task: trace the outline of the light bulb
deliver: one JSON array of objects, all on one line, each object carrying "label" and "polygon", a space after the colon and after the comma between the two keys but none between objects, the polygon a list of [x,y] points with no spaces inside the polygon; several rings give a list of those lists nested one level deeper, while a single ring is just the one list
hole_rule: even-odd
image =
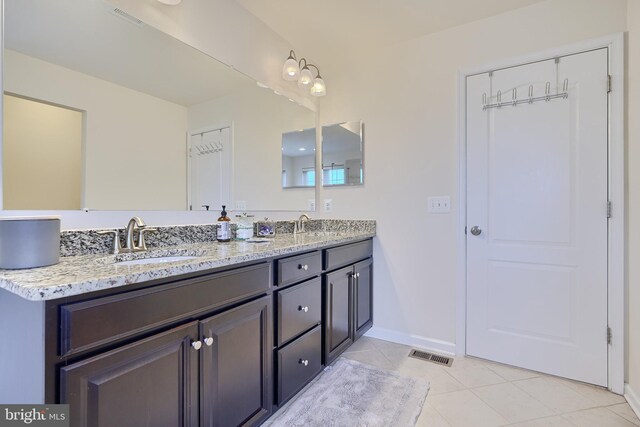
[{"label": "light bulb", "polygon": [[298,84],[299,88],[308,88],[309,86],[313,81],[313,76],[311,72],[308,67],[305,66],[301,71],[298,80]]},{"label": "light bulb", "polygon": [[283,79],[289,81],[296,81],[300,72],[299,66],[296,60],[291,57],[290,56],[284,64],[282,75]]},{"label": "light bulb", "polygon": [[312,86],[310,90],[311,95],[318,97],[325,96],[326,94],[326,87],[324,82],[322,78],[318,76],[314,81]]}]

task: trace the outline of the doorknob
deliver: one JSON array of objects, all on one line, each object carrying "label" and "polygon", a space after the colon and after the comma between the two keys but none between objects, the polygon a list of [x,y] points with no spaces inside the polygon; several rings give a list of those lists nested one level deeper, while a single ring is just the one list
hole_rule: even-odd
[{"label": "doorknob", "polygon": [[477,226],[473,226],[470,230],[471,234],[475,236],[477,236],[481,234],[482,232],[482,230]]}]

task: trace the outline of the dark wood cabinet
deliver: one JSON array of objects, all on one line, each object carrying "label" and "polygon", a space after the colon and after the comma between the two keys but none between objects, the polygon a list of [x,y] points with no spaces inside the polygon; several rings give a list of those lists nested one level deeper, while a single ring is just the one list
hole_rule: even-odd
[{"label": "dark wood cabinet", "polygon": [[200,325],[201,337],[203,344],[201,352],[201,381],[202,387],[201,402],[202,413],[201,426],[241,426],[258,425],[271,415],[272,402],[271,317],[271,298],[265,297],[202,321]]},{"label": "dark wood cabinet", "polygon": [[352,298],[353,288],[352,283],[353,271],[353,267],[349,266],[325,275],[324,287],[325,307],[324,342],[325,364],[328,365],[347,348],[353,343],[353,307]]},{"label": "dark wood cabinet", "polygon": [[192,322],[177,328],[61,368],[60,373],[61,402],[70,404],[71,426],[125,427],[198,426],[198,352],[191,344],[197,336],[198,329],[197,322]]},{"label": "dark wood cabinet", "polygon": [[70,404],[71,427],[206,426],[258,426],[298,392],[373,325],[372,242],[368,239],[309,252],[190,275],[137,284],[135,288],[118,292],[103,292],[64,299],[46,305],[45,373],[46,377],[46,400]]},{"label": "dark wood cabinet", "polygon": [[325,251],[325,266],[343,265],[347,262],[352,264],[323,275],[324,329],[324,365],[329,365],[354,342],[373,326],[373,272],[372,247],[371,240],[361,242],[332,248]]},{"label": "dark wood cabinet", "polygon": [[368,259],[354,265],[354,292],[353,294],[354,304],[353,312],[354,316],[354,321],[353,325],[354,331],[354,340],[356,340],[364,334],[373,325],[373,262],[371,258]]}]

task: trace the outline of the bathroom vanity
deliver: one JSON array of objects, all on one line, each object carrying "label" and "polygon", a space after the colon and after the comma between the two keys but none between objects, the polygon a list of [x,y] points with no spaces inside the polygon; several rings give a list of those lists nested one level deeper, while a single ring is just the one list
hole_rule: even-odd
[{"label": "bathroom vanity", "polygon": [[[267,243],[203,243],[158,252],[193,256],[171,263],[121,265],[113,255],[64,256],[60,265],[34,270],[0,271],[1,342],[14,343],[1,352],[3,360],[1,402],[70,403],[72,426],[129,425],[213,426],[258,425],[297,393],[372,325],[372,238],[376,232],[310,233],[278,236]],[[146,256],[159,256],[151,250]]]}]

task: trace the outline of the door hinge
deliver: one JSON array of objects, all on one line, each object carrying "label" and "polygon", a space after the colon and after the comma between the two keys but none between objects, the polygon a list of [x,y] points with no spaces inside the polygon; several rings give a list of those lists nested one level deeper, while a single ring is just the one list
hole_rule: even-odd
[{"label": "door hinge", "polygon": [[607,330],[607,344],[611,344],[612,342],[612,331],[610,327],[608,325]]},{"label": "door hinge", "polygon": [[608,75],[607,78],[607,93],[611,93],[612,91],[612,75]]},{"label": "door hinge", "polygon": [[467,234],[467,226],[465,226],[464,233],[466,236]]},{"label": "door hinge", "polygon": [[607,217],[608,219],[612,218],[612,203],[611,201],[607,201]]}]

